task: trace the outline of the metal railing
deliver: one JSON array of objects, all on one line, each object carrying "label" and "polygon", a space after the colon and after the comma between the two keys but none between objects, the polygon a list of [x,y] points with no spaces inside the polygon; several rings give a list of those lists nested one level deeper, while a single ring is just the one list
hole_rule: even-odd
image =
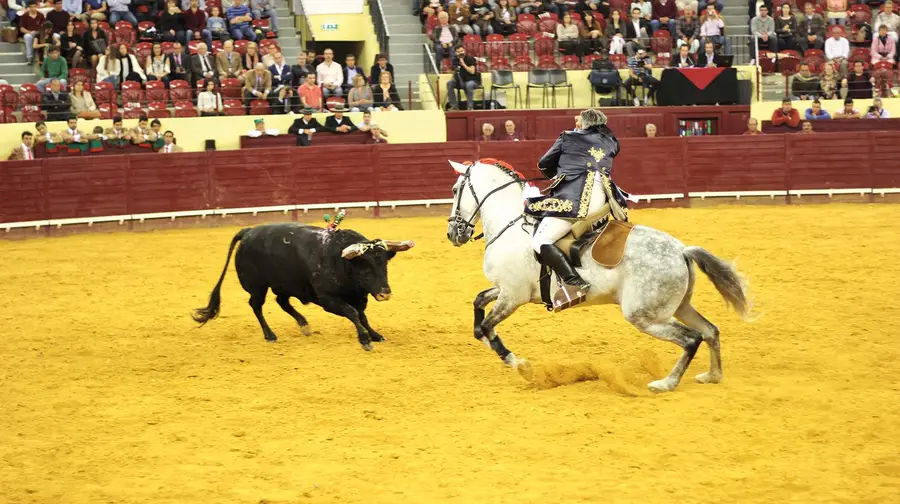
[{"label": "metal railing", "polygon": [[425,71],[426,80],[436,101],[438,108],[441,108],[440,84],[439,86],[440,76],[440,68],[437,62],[433,49],[429,43],[423,43],[423,67]]},{"label": "metal railing", "polygon": [[[300,40],[302,48],[306,48],[307,50],[315,48],[314,34],[311,25],[310,26],[308,12],[304,4],[304,0],[294,0],[295,4],[299,4],[301,13],[300,17],[302,20],[301,25],[296,27],[296,28],[300,35]],[[299,13],[293,12],[295,16]]]},{"label": "metal railing", "polygon": [[381,49],[381,53],[385,54],[389,54],[389,42],[390,36],[389,29],[381,0],[368,0],[368,4],[375,29],[377,38]]}]

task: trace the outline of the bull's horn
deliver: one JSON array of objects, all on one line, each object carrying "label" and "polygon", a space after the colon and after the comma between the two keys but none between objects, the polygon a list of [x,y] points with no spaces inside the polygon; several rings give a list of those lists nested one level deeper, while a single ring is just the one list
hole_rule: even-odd
[{"label": "bull's horn", "polygon": [[469,167],[461,163],[455,162],[451,160],[448,160],[448,161],[455,171],[459,174],[465,174],[468,168]]},{"label": "bull's horn", "polygon": [[383,240],[387,250],[397,252],[401,251],[405,251],[415,246],[415,244],[412,240],[402,241],[397,241]]},{"label": "bull's horn", "polygon": [[366,249],[365,244],[357,243],[346,247],[342,250],[342,258],[347,259],[352,259],[364,253]]}]

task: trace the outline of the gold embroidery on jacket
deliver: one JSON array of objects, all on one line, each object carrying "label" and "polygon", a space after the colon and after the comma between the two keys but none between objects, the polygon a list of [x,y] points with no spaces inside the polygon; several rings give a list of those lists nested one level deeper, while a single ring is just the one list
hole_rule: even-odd
[{"label": "gold embroidery on jacket", "polygon": [[595,170],[588,170],[586,173],[586,178],[580,199],[579,209],[576,218],[582,219],[586,217],[588,213],[592,194],[595,175]]},{"label": "gold embroidery on jacket", "polygon": [[602,148],[591,147],[588,152],[594,159],[595,161],[599,162],[606,158],[606,154]]},{"label": "gold embroidery on jacket", "polygon": [[531,203],[527,206],[531,211],[538,212],[570,212],[573,210],[574,206],[573,202],[569,200],[563,200],[555,198],[546,198],[539,201]]}]

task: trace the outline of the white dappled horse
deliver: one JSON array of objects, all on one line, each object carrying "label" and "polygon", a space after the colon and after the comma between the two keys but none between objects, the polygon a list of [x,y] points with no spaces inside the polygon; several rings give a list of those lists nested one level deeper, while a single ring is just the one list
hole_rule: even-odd
[{"label": "white dappled horse", "polygon": [[[627,237],[623,258],[616,267],[608,268],[597,264],[591,257],[590,247],[585,247],[578,273],[591,285],[586,301],[578,306],[614,303],[620,305],[624,317],[642,332],[679,345],[683,353],[667,377],[649,383],[647,387],[656,392],[672,391],[677,386],[702,341],[710,348],[710,370],[696,376],[697,382],[718,384],[723,378],[720,355],[719,330],[690,305],[695,280],[694,263],[705,273],[728,304],[744,318],[750,310],[744,280],[730,265],[699,247],[687,246],[664,232],[638,224]],[[494,328],[525,303],[542,303],[539,282],[540,266],[531,247],[533,224],[530,218],[523,217],[525,180],[517,173],[499,166],[479,162],[469,166],[449,161],[459,176],[453,187],[454,200],[447,235],[453,245],[461,246],[471,241],[475,224],[480,216],[486,247],[483,266],[485,276],[494,286],[478,294],[474,301],[475,313],[474,336],[489,346],[510,366],[517,367],[517,358],[504,345]],[[485,306],[495,300],[494,306],[485,318]]]}]

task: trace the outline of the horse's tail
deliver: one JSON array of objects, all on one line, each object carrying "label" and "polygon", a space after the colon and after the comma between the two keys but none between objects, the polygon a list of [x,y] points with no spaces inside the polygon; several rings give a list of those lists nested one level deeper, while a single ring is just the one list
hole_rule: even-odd
[{"label": "horse's tail", "polygon": [[684,249],[683,254],[689,263],[692,259],[702,272],[706,274],[717,290],[726,302],[730,306],[745,320],[749,317],[752,306],[747,294],[747,281],[736,271],[733,266],[715,256],[701,247],[689,246]]},{"label": "horse's tail", "polygon": [[238,242],[242,239],[249,228],[246,228],[239,231],[233,238],[229,247],[225,265],[218,281],[211,293],[207,307],[197,309],[193,312],[192,317],[194,321],[200,323],[201,326],[210,320],[217,317],[220,309],[220,292],[222,283],[228,267],[233,250]]}]

